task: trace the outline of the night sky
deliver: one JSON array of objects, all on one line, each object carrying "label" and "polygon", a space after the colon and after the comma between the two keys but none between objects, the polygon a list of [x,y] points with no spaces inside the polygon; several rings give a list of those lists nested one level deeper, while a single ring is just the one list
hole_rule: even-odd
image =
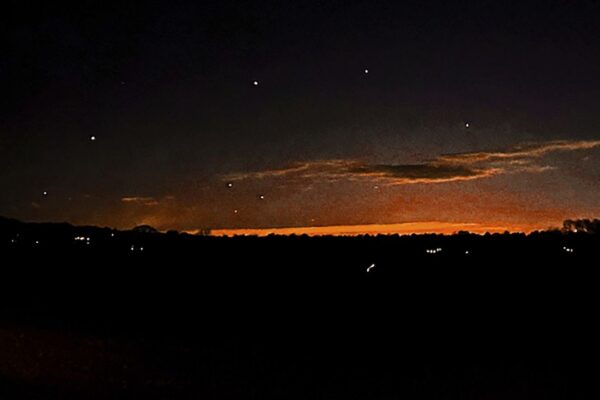
[{"label": "night sky", "polygon": [[9,1],[2,4],[0,53],[0,215],[31,221],[58,221],[125,228],[147,223],[161,230],[210,228],[217,232],[266,232],[247,229],[305,227],[280,231],[331,233],[347,232],[528,230],[560,225],[564,218],[599,217],[600,208],[600,2],[447,1],[370,1],[270,2],[185,1],[118,3],[84,1],[68,5]]}]

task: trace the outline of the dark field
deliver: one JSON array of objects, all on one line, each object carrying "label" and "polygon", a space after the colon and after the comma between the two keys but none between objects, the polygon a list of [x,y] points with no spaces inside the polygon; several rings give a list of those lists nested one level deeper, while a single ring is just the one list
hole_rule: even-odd
[{"label": "dark field", "polygon": [[0,330],[0,399],[266,399],[502,399],[589,398],[598,378],[597,265],[600,237],[594,234],[550,232],[527,235],[474,235],[393,237],[315,238],[302,237],[232,238],[195,237],[186,235],[126,232],[58,225],[30,225],[2,219],[0,233],[2,283]]}]

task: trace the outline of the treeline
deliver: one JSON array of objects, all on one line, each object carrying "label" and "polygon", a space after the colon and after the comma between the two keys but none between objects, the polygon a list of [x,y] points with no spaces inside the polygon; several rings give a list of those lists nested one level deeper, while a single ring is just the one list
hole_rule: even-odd
[{"label": "treeline", "polygon": [[[141,225],[129,230],[120,231],[112,228],[89,226],[76,226],[66,223],[27,223],[8,218],[0,217],[0,232],[1,236],[32,233],[66,235],[78,234],[83,235],[96,235],[105,236],[118,233],[143,236],[158,236],[165,235],[171,238],[179,237],[184,238],[191,238],[195,236],[211,236],[211,229],[205,228],[198,230],[196,234],[192,235],[174,230],[164,233],[149,225]],[[600,219],[567,219],[563,223],[561,228],[551,228],[535,231],[528,234],[513,232],[477,234],[466,231],[457,231],[452,235],[430,234],[419,234],[401,235],[397,234],[365,235],[357,235],[362,237],[379,236],[395,237],[404,236],[483,236],[531,236],[537,236],[546,234],[567,233],[581,233],[596,234],[600,233]],[[300,235],[292,234],[288,237],[309,237],[305,234]],[[253,237],[253,235],[244,235],[248,237]],[[279,235],[271,234],[271,237]]]},{"label": "treeline", "polygon": [[587,219],[578,219],[574,220],[568,219],[563,222],[563,226],[562,230],[565,232],[584,233],[588,233],[595,234],[600,233],[600,219],[594,219],[593,220]]}]

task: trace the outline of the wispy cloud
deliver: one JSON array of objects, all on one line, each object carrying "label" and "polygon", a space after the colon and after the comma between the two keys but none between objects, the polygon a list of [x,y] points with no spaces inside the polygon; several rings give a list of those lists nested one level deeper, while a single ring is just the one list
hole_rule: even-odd
[{"label": "wispy cloud", "polygon": [[363,180],[368,179],[382,181],[387,184],[394,185],[425,183],[438,183],[479,179],[504,174],[521,172],[538,173],[555,168],[549,165],[539,164],[540,159],[551,153],[575,151],[600,147],[600,141],[563,141],[555,141],[523,144],[506,150],[445,154],[433,159],[414,164],[370,164],[358,160],[346,159],[322,160],[295,163],[283,168],[245,173],[235,173],[224,176],[223,180],[236,181],[251,179],[255,180],[271,178],[284,178],[296,180]]},{"label": "wispy cloud", "polygon": [[578,141],[558,140],[554,141],[533,143],[526,143],[507,150],[499,151],[475,152],[448,154],[440,156],[436,161],[448,163],[471,164],[483,162],[499,162],[504,161],[508,162],[517,161],[525,161],[542,157],[550,153],[582,150],[595,148],[600,146],[600,140],[592,141]]},{"label": "wispy cloud", "polygon": [[124,197],[120,199],[124,203],[140,205],[149,206],[155,206],[159,204],[160,204],[159,201],[152,197]]}]

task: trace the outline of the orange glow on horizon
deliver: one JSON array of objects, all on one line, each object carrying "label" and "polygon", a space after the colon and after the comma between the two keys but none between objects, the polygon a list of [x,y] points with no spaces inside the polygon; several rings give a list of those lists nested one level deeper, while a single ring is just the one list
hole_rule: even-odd
[{"label": "orange glow on horizon", "polygon": [[[280,228],[262,228],[218,229],[212,230],[211,235],[216,236],[250,235],[261,236],[266,236],[270,234],[281,235],[300,235],[305,234],[311,236],[323,236],[327,235],[340,236],[347,236],[387,234],[424,234],[428,233],[443,234],[451,234],[461,231],[467,231],[473,233],[482,234],[487,232],[492,233],[501,233],[506,231],[513,232],[522,232],[527,233],[542,228],[533,226],[521,225],[502,226],[498,225],[487,225],[476,223],[455,223],[431,221],[429,222],[414,222],[406,223],[384,224],[347,225],[325,226],[290,227]],[[187,231],[192,234],[197,233],[197,231]]]}]

